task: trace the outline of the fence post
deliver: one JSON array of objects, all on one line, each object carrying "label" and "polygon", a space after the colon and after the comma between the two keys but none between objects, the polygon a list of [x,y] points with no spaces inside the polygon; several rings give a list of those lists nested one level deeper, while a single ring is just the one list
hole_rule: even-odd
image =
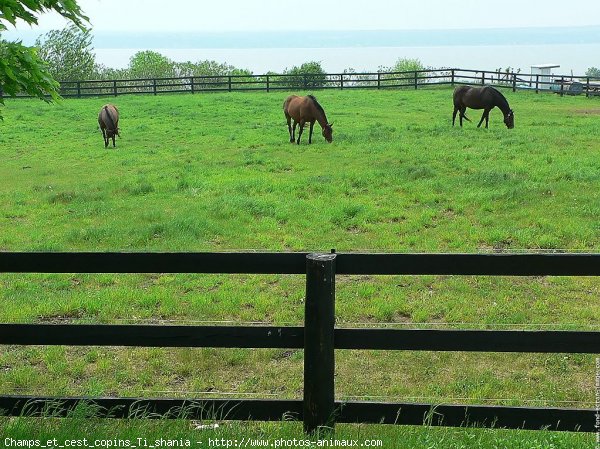
[{"label": "fence post", "polygon": [[485,83],[485,71],[483,71],[482,74],[481,85],[484,85]]},{"label": "fence post", "polygon": [[270,92],[270,80],[269,75],[266,75],[266,89],[267,93]]},{"label": "fence post", "polygon": [[454,86],[455,84],[455,71],[453,68],[451,71],[451,86]]},{"label": "fence post", "polygon": [[194,81],[194,77],[192,77],[194,76],[190,77],[190,81],[191,93],[194,94],[195,92]]},{"label": "fence post", "polygon": [[343,74],[340,74],[340,89],[344,90],[343,89],[344,87],[344,83]]},{"label": "fence post", "polygon": [[560,95],[561,97],[564,96],[564,77],[565,76],[561,77],[560,88]]},{"label": "fence post", "polygon": [[379,90],[381,87],[381,74],[379,71],[377,74],[377,89]]},{"label": "fence post", "polygon": [[417,71],[415,71],[414,74],[414,89],[416,90],[418,87],[418,78]]},{"label": "fence post", "polygon": [[590,96],[590,77],[588,76],[586,80],[586,97],[589,98]]},{"label": "fence post", "polygon": [[306,90],[307,88],[307,75],[305,74],[303,74],[303,89]]},{"label": "fence post", "polygon": [[117,80],[114,80],[113,83],[113,93],[115,97],[118,95],[117,88]]},{"label": "fence post", "polygon": [[536,93],[539,93],[539,74],[536,74],[536,85],[535,89]]},{"label": "fence post", "polygon": [[228,91],[231,92],[232,90],[232,76],[230,76],[232,75],[228,76]]},{"label": "fence post", "polygon": [[153,79],[153,94],[156,95],[157,95],[157,80],[155,79]]},{"label": "fence post", "polygon": [[77,97],[80,98],[81,96],[81,83],[79,80],[77,83]]},{"label": "fence post", "polygon": [[304,431],[310,434],[324,427],[332,429],[334,425],[334,357],[335,295],[335,264],[336,254],[308,254],[306,261],[306,287],[304,341],[304,388],[303,411]]},{"label": "fence post", "polygon": [[512,87],[512,91],[515,92],[516,92],[516,87],[517,77],[516,73],[513,73]]}]

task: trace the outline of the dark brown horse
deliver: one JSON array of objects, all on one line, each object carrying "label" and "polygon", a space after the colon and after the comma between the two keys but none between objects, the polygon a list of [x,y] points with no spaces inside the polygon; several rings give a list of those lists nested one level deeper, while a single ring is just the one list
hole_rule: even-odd
[{"label": "dark brown horse", "polygon": [[98,122],[103,135],[104,140],[105,144],[105,148],[108,147],[109,141],[112,137],[113,147],[115,147],[115,135],[120,136],[119,131],[118,125],[119,117],[119,113],[116,107],[110,104],[105,104],[101,109],[98,116]]},{"label": "dark brown horse", "polygon": [[[310,122],[309,145],[312,141],[313,127],[316,120],[322,128],[322,134],[328,143],[332,142],[332,124],[328,123],[325,112],[314,96],[310,95],[303,97],[292,95],[285,100],[283,107],[284,113],[287,121],[290,138],[290,143],[295,143],[295,130],[298,123],[300,126],[299,134],[297,140],[297,144],[299,145],[304,126],[306,122]],[[293,118],[293,128],[291,123]]]},{"label": "dark brown horse", "polygon": [[498,107],[502,112],[504,116],[504,123],[510,129],[514,128],[514,114],[505,97],[499,91],[490,86],[482,87],[459,86],[455,89],[453,97],[454,106],[453,119],[453,127],[455,122],[456,115],[460,110],[460,125],[462,128],[463,118],[470,121],[465,114],[466,108],[477,109],[485,109],[478,125],[479,128],[485,118],[486,121],[485,128],[488,128],[489,118],[489,113],[494,107]]}]

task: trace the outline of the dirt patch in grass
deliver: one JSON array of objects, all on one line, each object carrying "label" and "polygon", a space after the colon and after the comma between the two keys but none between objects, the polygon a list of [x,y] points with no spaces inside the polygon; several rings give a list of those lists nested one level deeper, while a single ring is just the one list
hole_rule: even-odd
[{"label": "dirt patch in grass", "polygon": [[575,114],[586,115],[600,115],[600,108],[587,108],[583,109],[574,109],[573,112],[577,113]]}]

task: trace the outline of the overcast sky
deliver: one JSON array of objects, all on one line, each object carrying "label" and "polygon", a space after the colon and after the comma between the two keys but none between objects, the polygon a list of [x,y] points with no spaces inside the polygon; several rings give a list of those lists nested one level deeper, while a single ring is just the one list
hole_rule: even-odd
[{"label": "overcast sky", "polygon": [[[600,0],[579,0],[573,3],[562,0],[498,0],[494,1],[468,0],[416,0],[411,1],[385,0],[257,0],[172,0],[168,2],[161,0],[79,0],[79,4],[90,18],[94,31],[260,31],[283,30],[361,30],[406,29],[485,28],[600,25]],[[40,17],[40,30],[60,29],[66,22],[53,14],[46,14]],[[28,26],[19,26],[20,30],[27,30]]]}]

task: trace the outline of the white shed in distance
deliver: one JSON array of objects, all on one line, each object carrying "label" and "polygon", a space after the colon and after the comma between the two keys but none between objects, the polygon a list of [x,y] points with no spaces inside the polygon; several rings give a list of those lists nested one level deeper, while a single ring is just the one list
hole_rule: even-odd
[{"label": "white shed in distance", "polygon": [[549,86],[541,83],[552,83],[552,69],[558,68],[561,66],[557,64],[539,64],[537,65],[531,65],[531,73],[534,75],[539,75],[539,81],[545,89]]}]

